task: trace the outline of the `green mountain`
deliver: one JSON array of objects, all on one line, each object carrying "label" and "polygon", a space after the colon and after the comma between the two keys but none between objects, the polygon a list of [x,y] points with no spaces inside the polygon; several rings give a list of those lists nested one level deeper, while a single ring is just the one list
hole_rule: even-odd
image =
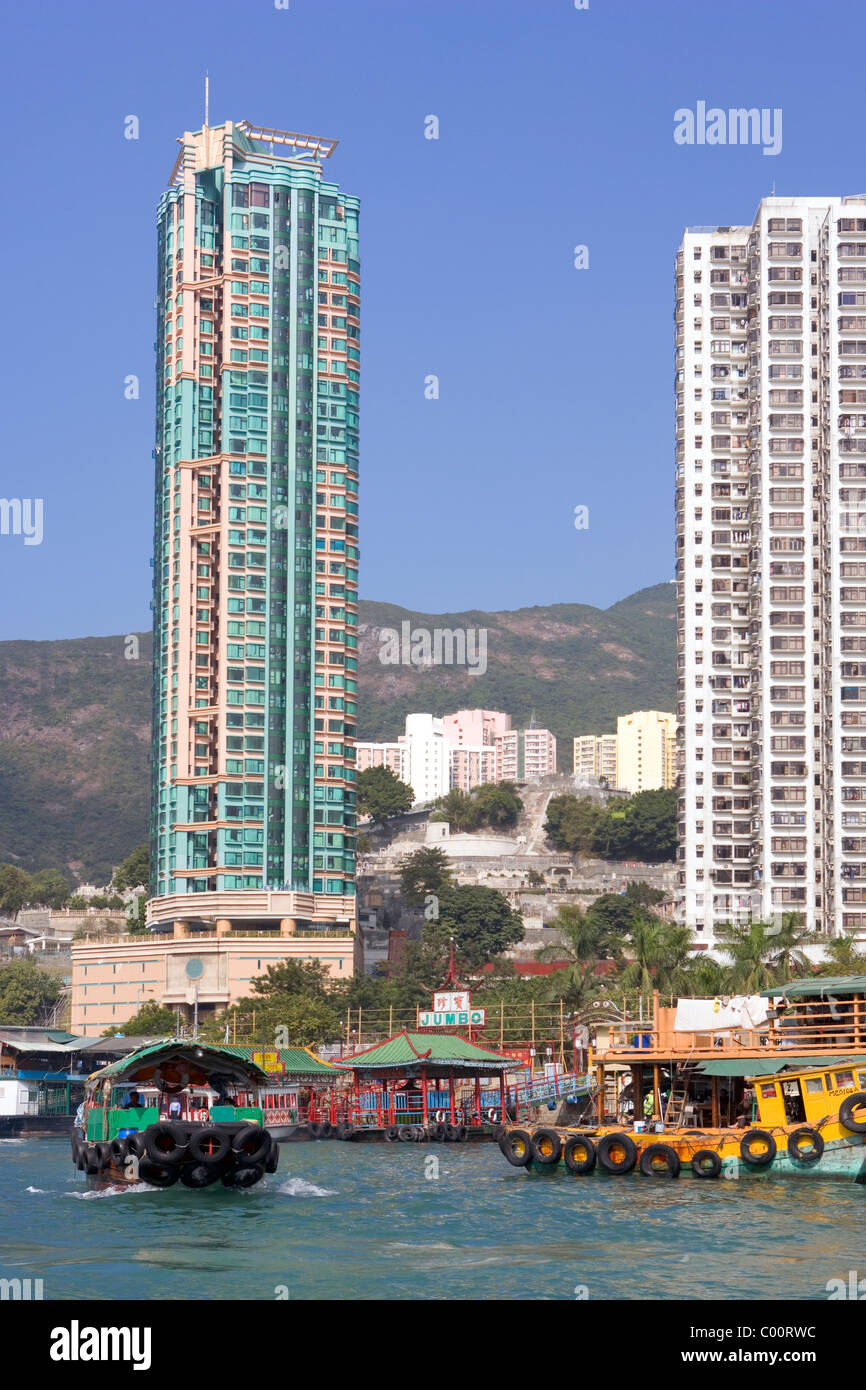
[{"label": "green mountain", "polygon": [[[517,728],[534,716],[560,740],[560,767],[570,767],[570,739],[577,733],[613,730],[617,715],[638,708],[675,709],[675,588],[664,583],[638,592],[605,610],[573,603],[495,613],[422,614],[384,603],[361,601],[359,633],[359,738],[396,738],[409,711],[422,710],[439,715],[464,707],[484,707],[509,711]],[[83,880],[103,881],[132,848],[146,838],[148,827],[151,646],[150,634],[138,634],[138,656],[129,635],[47,642],[0,642],[0,862],[13,862],[30,871],[43,867],[64,867]],[[403,622],[432,634],[438,629],[486,629],[486,672],[474,674],[465,667],[382,664],[381,656],[388,653],[382,629],[400,632]]]}]

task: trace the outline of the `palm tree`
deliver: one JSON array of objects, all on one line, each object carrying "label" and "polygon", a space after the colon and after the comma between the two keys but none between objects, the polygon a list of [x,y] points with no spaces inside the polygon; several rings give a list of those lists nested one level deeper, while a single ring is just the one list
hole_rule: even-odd
[{"label": "palm tree", "polygon": [[693,933],[689,928],[661,920],[648,913],[639,910],[635,915],[630,933],[631,939],[630,953],[632,957],[622,973],[620,982],[626,991],[649,994],[654,988],[671,995],[685,992],[690,982],[690,946],[693,940]]},{"label": "palm tree", "polygon": [[551,925],[559,932],[560,944],[543,946],[534,957],[540,961],[566,962],[564,970],[556,972],[551,981],[557,995],[572,1005],[579,1006],[590,1001],[599,988],[594,976],[595,967],[605,952],[606,927],[604,923],[585,915],[579,906],[572,904],[561,904]]},{"label": "palm tree", "polygon": [[725,992],[727,983],[724,969],[718,960],[705,954],[692,956],[688,966],[688,985],[686,993],[696,998],[713,998]]},{"label": "palm tree", "polygon": [[782,914],[781,926],[769,928],[768,934],[774,937],[774,949],[771,963],[777,972],[777,978],[773,983],[790,983],[792,979],[811,971],[811,963],[807,955],[798,948],[810,941],[814,941],[813,933],[805,929],[802,915],[795,912]]},{"label": "palm tree", "polygon": [[446,820],[454,831],[459,832],[473,830],[478,822],[478,810],[476,800],[460,788],[455,787],[437,801],[434,817],[439,820]]},{"label": "palm tree", "polygon": [[817,972],[822,975],[834,976],[855,975],[866,973],[866,958],[857,948],[857,939],[855,933],[831,939],[824,944],[825,958]]},{"label": "palm tree", "polygon": [[741,924],[725,923],[716,927],[716,938],[721,951],[731,961],[726,970],[727,987],[734,992],[755,994],[790,980],[792,967],[796,962],[800,968],[808,968],[807,958],[797,948],[808,936],[794,919],[797,914],[791,914],[784,919],[781,927],[758,921]]}]

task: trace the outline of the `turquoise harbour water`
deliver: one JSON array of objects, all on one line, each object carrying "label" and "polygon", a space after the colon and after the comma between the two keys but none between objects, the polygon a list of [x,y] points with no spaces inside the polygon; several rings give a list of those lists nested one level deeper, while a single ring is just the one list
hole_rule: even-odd
[{"label": "turquoise harbour water", "polygon": [[[288,1299],[630,1299],[827,1300],[826,1282],[856,1269],[866,1276],[866,1187],[831,1180],[657,1181],[640,1177],[573,1179],[561,1168],[551,1175],[529,1175],[508,1165],[495,1145],[360,1145],[331,1142],[283,1145],[279,1172],[248,1192],[133,1189],[121,1193],[91,1194],[70,1164],[66,1139],[0,1140],[0,1277],[42,1279],[44,1299],[274,1300],[281,1285]],[[428,1178],[431,1157],[439,1160],[439,1178]]]}]

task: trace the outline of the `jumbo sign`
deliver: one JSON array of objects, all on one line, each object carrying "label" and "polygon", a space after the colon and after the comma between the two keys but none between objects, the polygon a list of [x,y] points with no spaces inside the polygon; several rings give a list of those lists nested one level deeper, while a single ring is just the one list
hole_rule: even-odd
[{"label": "jumbo sign", "polygon": [[431,1011],[419,1011],[418,1018],[418,1028],[425,1028],[455,1026],[484,1026],[486,1019],[486,1010],[482,1008],[467,1008],[457,1009],[435,1009]]}]

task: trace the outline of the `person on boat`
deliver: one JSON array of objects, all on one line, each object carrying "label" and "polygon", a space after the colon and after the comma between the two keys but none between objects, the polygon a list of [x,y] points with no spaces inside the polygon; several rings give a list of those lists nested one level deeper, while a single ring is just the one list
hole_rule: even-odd
[{"label": "person on boat", "polygon": [[751,1088],[745,1087],[742,1099],[737,1111],[737,1118],[735,1122],[735,1127],[742,1128],[747,1128],[751,1123],[755,1093]]}]

